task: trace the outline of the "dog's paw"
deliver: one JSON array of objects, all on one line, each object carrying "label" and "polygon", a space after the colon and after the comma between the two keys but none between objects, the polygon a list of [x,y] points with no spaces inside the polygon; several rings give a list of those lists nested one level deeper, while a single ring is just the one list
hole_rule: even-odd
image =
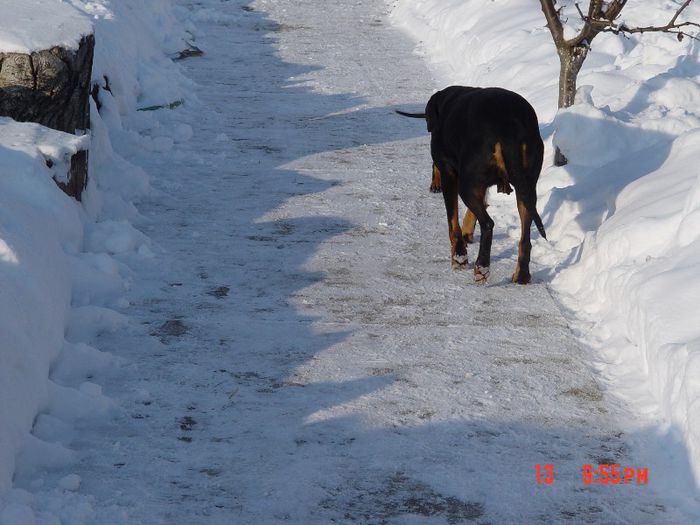
[{"label": "dog's paw", "polygon": [[512,277],[512,282],[516,284],[522,284],[524,285],[530,283],[531,279],[530,273],[525,271],[520,270],[516,270]]},{"label": "dog's paw", "polygon": [[472,233],[467,233],[463,234],[463,239],[466,244],[470,244],[474,243],[474,234]]},{"label": "dog's paw", "polygon": [[484,284],[487,282],[490,272],[490,267],[483,267],[476,265],[474,269],[474,280],[476,284]]},{"label": "dog's paw", "polygon": [[430,188],[430,192],[433,193],[441,193],[441,187],[438,185],[431,184]]},{"label": "dog's paw", "polygon": [[462,255],[453,255],[451,261],[453,270],[462,270],[466,268],[468,262],[468,258],[466,254]]}]

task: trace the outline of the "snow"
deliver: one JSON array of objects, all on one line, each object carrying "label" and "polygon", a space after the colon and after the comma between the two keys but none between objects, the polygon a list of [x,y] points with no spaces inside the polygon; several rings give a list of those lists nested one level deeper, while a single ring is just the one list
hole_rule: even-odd
[{"label": "snow", "polygon": [[60,480],[58,484],[59,487],[65,490],[72,491],[76,491],[79,489],[81,480],[79,475],[74,474],[69,474]]},{"label": "snow", "polygon": [[[581,74],[576,106],[556,112],[557,57],[542,15],[529,0],[380,0],[283,2],[130,0],[42,0],[42,6],[71,5],[95,26],[96,48],[93,80],[100,85],[100,112],[93,103],[90,137],[73,137],[29,124],[0,120],[0,386],[0,524],[174,523],[485,522],[692,523],[699,514],[696,484],[700,454],[697,309],[700,211],[700,179],[693,169],[699,146],[697,45],[658,34],[629,39],[600,35]],[[501,85],[525,94],[539,113],[548,154],[539,189],[539,206],[552,243],[533,238],[533,285],[511,285],[519,226],[512,198],[490,196],[496,230],[489,284],[475,287],[471,273],[451,270],[442,199],[428,193],[430,158],[424,124],[393,115],[393,108],[419,111],[433,91],[450,83]],[[583,487],[581,465],[604,462],[651,468],[650,486]],[[65,197],[50,178],[64,174],[69,156],[89,143],[91,178],[82,204]],[[629,20],[666,20],[671,4],[630,8]],[[534,464],[555,464],[555,485],[536,486]],[[171,58],[192,43],[205,50],[203,57],[176,63]],[[572,161],[566,168],[549,167],[554,140]]]},{"label": "snow", "polygon": [[[536,246],[532,254],[539,263],[552,267],[552,288],[568,310],[582,338],[598,350],[593,359],[609,390],[626,401],[635,412],[642,414],[659,441],[674,441],[674,448],[661,454],[648,442],[648,457],[656,457],[657,470],[671,480],[673,469],[690,462],[695,483],[674,485],[674,493],[683,504],[696,504],[700,482],[700,433],[697,420],[699,394],[696,380],[700,279],[694,269],[699,261],[696,160],[700,154],[698,100],[700,92],[697,43],[657,33],[626,38],[598,35],[580,74],[576,105],[554,115],[555,87],[559,64],[548,31],[543,29],[543,14],[523,0],[485,4],[474,1],[426,1],[398,0],[391,16],[421,41],[419,51],[429,57],[445,82],[472,85],[500,85],[523,93],[536,106],[546,138],[549,134],[571,162],[564,168],[545,167],[539,188],[540,204],[552,247]],[[677,4],[659,2],[625,7],[627,25],[664,25],[674,14]],[[692,3],[682,20],[698,20],[700,7]],[[564,3],[564,19],[576,21],[573,2]]]},{"label": "snow", "polygon": [[93,27],[90,19],[63,0],[3,0],[3,22],[0,28],[0,53],[21,53],[26,54],[59,46],[68,49],[77,50],[82,37],[93,34]]},{"label": "snow", "polygon": [[5,507],[0,515],[0,522],[4,525],[36,525],[36,520],[34,514],[29,506],[15,503],[11,503]]},{"label": "snow", "polygon": [[[35,124],[22,124],[3,118],[0,122],[0,288],[3,298],[0,302],[0,420],[4,421],[0,429],[0,491],[9,489],[16,456],[37,412],[45,406],[48,400],[47,380],[51,363],[60,354],[64,327],[70,308],[71,286],[70,259],[80,249],[82,226],[78,209],[58,188],[52,178],[58,169],[66,169],[66,158],[86,145],[87,137],[78,137],[47,129]],[[47,166],[47,158],[56,161],[52,169]]]}]

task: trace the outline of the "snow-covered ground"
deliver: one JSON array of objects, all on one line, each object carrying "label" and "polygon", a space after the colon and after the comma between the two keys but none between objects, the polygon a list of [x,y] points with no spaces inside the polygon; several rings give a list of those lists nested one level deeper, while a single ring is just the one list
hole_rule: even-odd
[{"label": "snow-covered ground", "polygon": [[[608,34],[597,36],[579,77],[578,104],[554,118],[558,60],[541,12],[528,0],[482,2],[478,0],[400,0],[393,2],[393,19],[420,40],[419,51],[430,58],[438,75],[448,83],[504,86],[525,94],[537,108],[546,135],[551,135],[572,162],[565,168],[545,168],[540,184],[540,203],[552,247],[536,246],[532,254],[541,264],[551,267],[552,285],[584,339],[598,350],[593,360],[609,388],[628,402],[638,414],[644,414],[665,451],[658,459],[659,468],[670,473],[690,463],[695,480],[674,485],[673,492],[695,500],[700,482],[700,382],[696,379],[700,357],[700,275],[697,264],[700,257],[700,173],[695,159],[699,158],[700,94],[699,42],[686,38],[681,43],[672,35],[650,33],[630,38]],[[665,25],[682,2],[645,2],[627,6],[622,15],[629,26]],[[561,2],[564,18],[573,31],[579,18],[572,2]],[[680,20],[700,20],[700,6],[694,1]]]},{"label": "snow-covered ground", "polygon": [[[692,339],[694,210],[699,201],[690,169],[696,142],[694,60],[690,43],[654,36],[641,42],[602,37],[581,78],[581,103],[553,123],[557,59],[540,12],[530,1],[414,0],[299,1],[255,0],[151,1],[70,1],[93,22],[98,43],[94,79],[102,86],[100,115],[93,108],[91,186],[81,206],[57,191],[41,158],[44,144],[75,147],[45,131],[18,153],[0,153],[1,187],[25,192],[0,206],[0,357],[23,372],[0,377],[0,408],[13,416],[11,449],[0,448],[0,525],[163,523],[693,523],[699,515],[692,475],[693,423]],[[433,90],[457,82],[474,85],[499,84],[525,93],[537,108],[548,140],[553,132],[573,163],[565,169],[546,168],[540,185],[540,204],[553,244],[534,240],[534,284],[524,287],[510,285],[519,227],[514,203],[501,195],[491,199],[496,228],[491,283],[475,287],[468,272],[451,271],[442,199],[428,193],[430,163],[424,124],[394,116],[395,107],[419,111]],[[585,486],[580,471],[586,462],[650,468],[649,485]],[[176,66],[170,59],[192,39],[206,54]],[[554,485],[537,485],[534,466],[549,463],[555,467]],[[568,325],[573,321],[599,352],[577,341]],[[183,101],[172,110],[136,111]],[[663,303],[670,286],[681,302]],[[415,42],[396,23],[424,41],[415,54]],[[564,316],[549,291],[571,308]],[[6,139],[10,123],[0,122],[0,135]],[[34,368],[30,349],[41,355]]]}]

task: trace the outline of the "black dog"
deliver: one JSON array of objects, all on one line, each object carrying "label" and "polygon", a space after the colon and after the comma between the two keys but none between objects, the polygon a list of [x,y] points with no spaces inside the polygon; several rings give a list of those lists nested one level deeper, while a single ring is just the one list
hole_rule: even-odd
[{"label": "black dog", "polygon": [[[431,133],[431,152],[433,163],[432,191],[442,189],[447,213],[453,265],[463,268],[467,262],[466,242],[473,238],[475,223],[479,223],[481,234],[479,253],[475,265],[475,281],[485,282],[489,273],[491,245],[494,222],[486,211],[486,190],[495,184],[499,192],[510,194],[514,186],[521,223],[521,236],[518,253],[518,263],[511,281],[526,285],[530,280],[529,264],[531,247],[530,232],[533,219],[542,237],[547,237],[536,207],[536,186],[542,166],[544,148],[535,111],[523,97],[506,89],[451,86],[431,96],[424,113],[396,112],[404,116],[427,119],[427,130]],[[469,209],[464,221],[464,233],[460,227],[458,212],[458,195]]]}]

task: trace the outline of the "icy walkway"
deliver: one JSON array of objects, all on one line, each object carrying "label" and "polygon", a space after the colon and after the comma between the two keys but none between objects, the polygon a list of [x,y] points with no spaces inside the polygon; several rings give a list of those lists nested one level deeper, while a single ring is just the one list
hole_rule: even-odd
[{"label": "icy walkway", "polygon": [[[142,153],[134,160],[154,175],[159,194],[140,208],[151,222],[140,226],[161,249],[153,262],[136,266],[128,313],[137,327],[100,338],[96,345],[129,360],[120,373],[100,381],[125,410],[119,418],[99,425],[86,421],[79,442],[81,494],[93,496],[97,523],[190,524],[465,523],[674,523],[682,521],[650,486],[584,486],[580,474],[584,463],[614,463],[643,468],[630,447],[626,413],[604,396],[585,363],[587,351],[576,343],[537,270],[533,286],[521,287],[508,283],[515,263],[515,205],[492,207],[497,227],[491,285],[481,288],[471,283],[471,273],[451,271],[442,198],[429,193],[428,139],[422,123],[393,116],[395,106],[418,110],[436,85],[408,39],[389,25],[383,0],[261,1],[256,2],[205,0],[197,5],[206,56],[185,62],[204,107],[189,105],[167,114],[194,127],[194,139],[173,153]],[[554,464],[556,480],[552,486],[536,485],[534,464]]]}]

